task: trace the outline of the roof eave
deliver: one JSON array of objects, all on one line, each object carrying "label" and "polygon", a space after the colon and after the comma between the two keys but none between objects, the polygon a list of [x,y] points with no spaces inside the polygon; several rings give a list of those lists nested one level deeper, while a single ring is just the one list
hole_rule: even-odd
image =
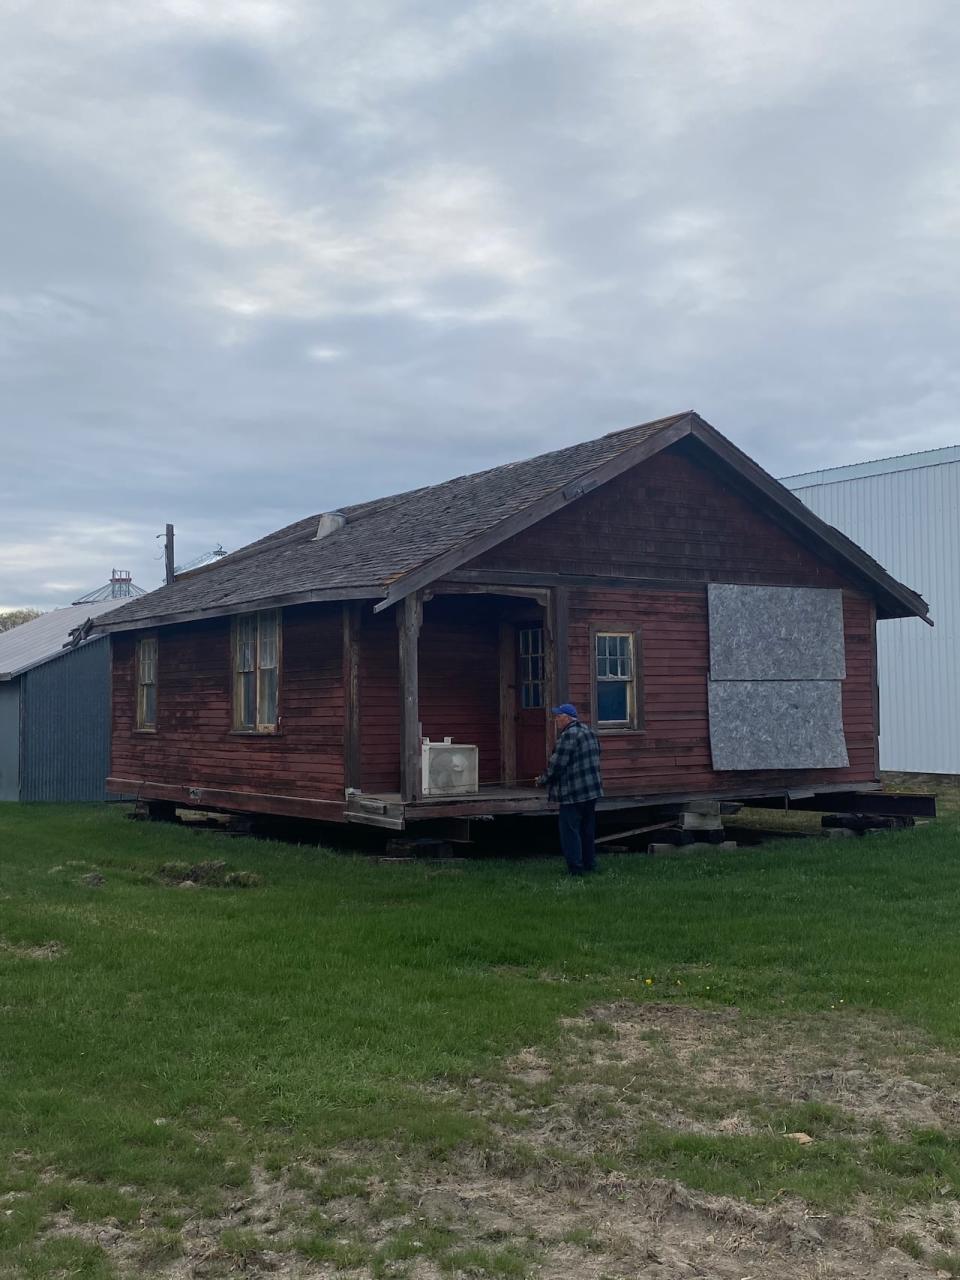
[{"label": "roof eave", "polygon": [[376,586],[350,588],[329,588],[306,592],[282,594],[245,602],[212,606],[208,608],[188,611],[176,611],[136,618],[126,621],[95,623],[91,630],[91,636],[112,634],[121,632],[149,630],[160,627],[214,619],[309,603],[337,603],[343,601],[383,598],[385,588]]}]

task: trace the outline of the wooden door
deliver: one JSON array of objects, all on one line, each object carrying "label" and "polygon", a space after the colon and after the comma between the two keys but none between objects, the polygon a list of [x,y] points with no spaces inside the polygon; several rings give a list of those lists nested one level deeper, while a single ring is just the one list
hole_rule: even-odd
[{"label": "wooden door", "polygon": [[517,626],[516,637],[517,676],[516,721],[516,769],[518,786],[530,786],[543,771],[546,763],[546,677],[543,624],[538,623],[524,623]]}]

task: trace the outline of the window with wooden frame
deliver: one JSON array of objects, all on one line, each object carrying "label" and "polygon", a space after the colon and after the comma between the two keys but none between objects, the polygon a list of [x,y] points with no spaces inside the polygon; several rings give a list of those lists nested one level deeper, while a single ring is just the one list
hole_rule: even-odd
[{"label": "window with wooden frame", "polygon": [[145,636],[138,639],[136,655],[137,695],[136,726],[138,730],[155,731],[157,716],[157,669],[158,641],[156,636]]},{"label": "window with wooden frame", "polygon": [[280,611],[272,610],[236,617],[233,628],[234,709],[234,731],[251,733],[276,733],[278,728],[279,665],[280,661]]},{"label": "window with wooden frame", "polygon": [[593,702],[594,724],[598,730],[637,730],[643,727],[642,704],[642,686],[639,678],[640,652],[640,637],[636,632],[597,627],[593,631]]}]

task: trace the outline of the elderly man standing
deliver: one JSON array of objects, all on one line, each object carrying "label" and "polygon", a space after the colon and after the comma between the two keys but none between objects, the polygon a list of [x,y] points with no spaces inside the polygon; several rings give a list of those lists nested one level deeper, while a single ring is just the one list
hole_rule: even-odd
[{"label": "elderly man standing", "polygon": [[552,709],[557,733],[556,745],[545,771],[537,781],[537,785],[547,785],[550,801],[559,803],[559,832],[562,849],[570,875],[579,876],[596,871],[595,846],[595,816],[596,802],[603,794],[600,772],[600,745],[596,732],[579,720],[575,705],[566,703]]}]

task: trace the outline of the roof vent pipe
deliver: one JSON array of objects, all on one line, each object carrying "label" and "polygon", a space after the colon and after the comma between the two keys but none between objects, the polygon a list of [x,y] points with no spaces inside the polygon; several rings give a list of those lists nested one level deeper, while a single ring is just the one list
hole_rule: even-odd
[{"label": "roof vent pipe", "polygon": [[314,540],[319,541],[342,528],[346,522],[346,517],[338,510],[320,515],[317,531]]}]

